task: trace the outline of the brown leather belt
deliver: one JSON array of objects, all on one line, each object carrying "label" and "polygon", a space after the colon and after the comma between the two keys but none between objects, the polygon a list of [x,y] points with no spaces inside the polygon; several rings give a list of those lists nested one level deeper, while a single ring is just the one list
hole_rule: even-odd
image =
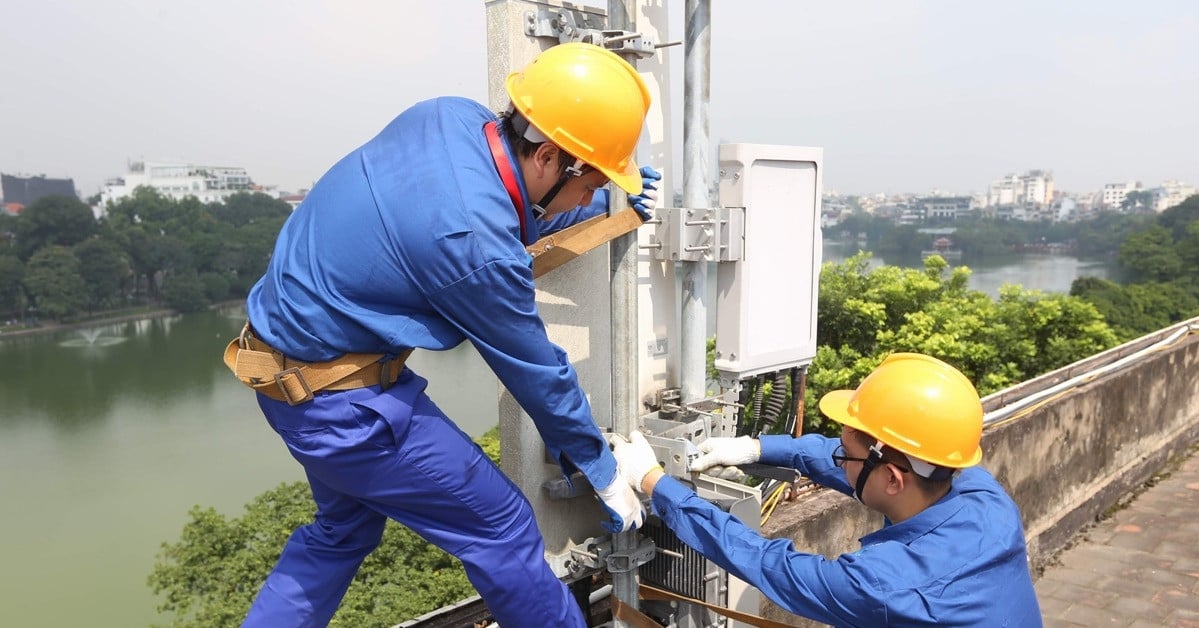
[{"label": "brown leather belt", "polygon": [[323,390],[345,390],[379,385],[386,388],[397,380],[412,349],[408,349],[395,358],[383,362],[384,354],[349,353],[333,360],[322,362],[305,362],[291,359],[255,337],[248,323],[239,336],[228,343],[224,353],[224,363],[243,384],[271,398],[294,406],[311,400],[316,392]]}]

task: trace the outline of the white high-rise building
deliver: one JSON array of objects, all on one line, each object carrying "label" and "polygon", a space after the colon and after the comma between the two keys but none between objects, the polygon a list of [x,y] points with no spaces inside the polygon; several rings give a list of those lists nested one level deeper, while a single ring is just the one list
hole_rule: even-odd
[{"label": "white high-rise building", "polygon": [[1100,202],[1101,206],[1107,209],[1119,209],[1130,192],[1142,190],[1142,185],[1140,181],[1134,182],[1105,184],[1103,188]]},{"label": "white high-rise building", "polygon": [[178,201],[192,195],[204,203],[221,202],[229,195],[257,189],[244,168],[235,167],[205,166],[195,164],[147,161],[131,163],[126,174],[122,177],[106,182],[100,196],[102,207],[106,207],[108,202],[117,202],[131,195],[137,187],[144,186],[152,188],[162,195]]},{"label": "white high-rise building", "polygon": [[987,207],[1030,204],[1041,205],[1049,204],[1053,200],[1054,186],[1053,177],[1051,171],[1031,170],[1022,175],[1009,174],[1002,178],[992,182],[989,188],[986,203]]}]

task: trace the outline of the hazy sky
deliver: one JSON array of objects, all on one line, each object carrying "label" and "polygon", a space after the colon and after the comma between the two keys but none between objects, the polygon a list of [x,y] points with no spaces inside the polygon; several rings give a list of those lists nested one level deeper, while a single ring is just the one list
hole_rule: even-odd
[{"label": "hazy sky", "polygon": [[[1139,180],[1152,187],[1167,178],[1199,183],[1199,2],[1189,0],[1010,0],[995,2],[893,0],[872,2],[776,0],[712,1],[711,137],[725,141],[824,146],[826,188],[846,193],[951,191],[983,193],[990,181],[1010,172],[1049,168],[1061,190],[1090,191],[1108,182]],[[97,192],[104,179],[121,175],[130,158],[244,166],[257,182],[292,190],[309,186],[337,159],[372,136],[405,106],[444,93],[486,100],[484,4],[482,0],[293,0],[289,2],[251,0],[4,0],[0,5],[0,172],[74,178],[84,197]],[[665,0],[673,17],[669,39],[682,39],[683,0]],[[683,49],[665,49],[681,73]],[[677,78],[672,90],[680,107],[682,86]]]}]

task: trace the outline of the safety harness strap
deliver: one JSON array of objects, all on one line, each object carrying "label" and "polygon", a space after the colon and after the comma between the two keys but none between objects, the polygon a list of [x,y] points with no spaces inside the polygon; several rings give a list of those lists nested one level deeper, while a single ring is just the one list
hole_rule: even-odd
[{"label": "safety harness strap", "polygon": [[507,156],[499,136],[496,122],[492,121],[484,125],[484,129],[497,171],[506,190],[512,202],[518,218],[520,230],[520,236],[522,243],[527,242],[526,238],[529,237],[526,224],[525,207],[518,184],[515,178],[514,169]]},{"label": "safety harness strap", "polygon": [[376,385],[386,387],[395,382],[412,350],[408,350],[393,359],[382,361],[383,354],[348,353],[334,360],[322,362],[304,362],[290,359],[254,337],[247,324],[240,336],[229,342],[224,353],[224,363],[243,384],[271,398],[294,406],[311,400],[316,392],[323,390],[345,390]]},{"label": "safety harness strap", "polygon": [[[790,628],[785,624],[763,618],[759,616],[718,606],[692,598],[680,595],[642,583],[640,587],[640,598],[646,600],[678,601],[700,606],[725,617],[761,628]],[[612,608],[614,617],[628,623],[635,628],[660,628],[660,625],[644,614],[619,600],[613,596]]]}]

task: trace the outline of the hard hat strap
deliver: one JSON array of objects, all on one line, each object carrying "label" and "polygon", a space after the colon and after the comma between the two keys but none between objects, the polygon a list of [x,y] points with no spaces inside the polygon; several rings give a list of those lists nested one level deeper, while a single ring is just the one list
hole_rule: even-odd
[{"label": "hard hat strap", "polygon": [[867,479],[872,472],[880,463],[884,462],[882,449],[885,445],[880,441],[876,441],[876,443],[869,448],[867,458],[862,462],[863,466],[858,475],[854,493],[854,497],[861,502],[863,493]]},{"label": "hard hat strap", "polygon": [[586,165],[582,160],[576,158],[575,163],[565,169],[556,183],[533,207],[534,214],[539,218],[543,215],[547,206],[557,195],[568,181],[572,178],[581,176],[584,172]]}]

